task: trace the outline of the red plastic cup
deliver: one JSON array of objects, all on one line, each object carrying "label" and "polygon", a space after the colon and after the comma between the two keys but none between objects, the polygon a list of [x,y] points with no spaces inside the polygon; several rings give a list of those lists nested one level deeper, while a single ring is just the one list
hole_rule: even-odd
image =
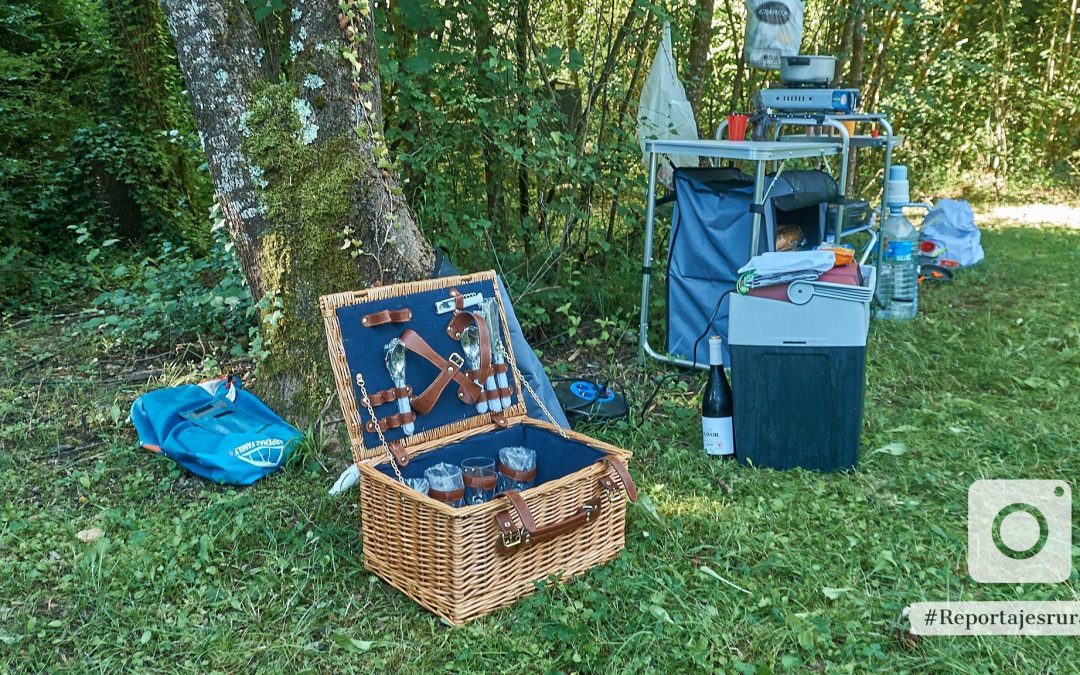
[{"label": "red plastic cup", "polygon": [[733,113],[728,115],[728,138],[732,141],[745,141],[747,126],[749,119],[749,115]]}]

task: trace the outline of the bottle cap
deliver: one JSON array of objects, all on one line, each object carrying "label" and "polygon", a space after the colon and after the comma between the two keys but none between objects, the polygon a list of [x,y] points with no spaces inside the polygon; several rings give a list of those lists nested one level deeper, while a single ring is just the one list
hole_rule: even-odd
[{"label": "bottle cap", "polygon": [[710,365],[723,365],[722,348],[722,336],[711,336],[709,339],[709,351]]},{"label": "bottle cap", "polygon": [[910,196],[907,167],[902,165],[894,165],[890,167],[888,186],[888,206],[894,206],[910,203]]}]

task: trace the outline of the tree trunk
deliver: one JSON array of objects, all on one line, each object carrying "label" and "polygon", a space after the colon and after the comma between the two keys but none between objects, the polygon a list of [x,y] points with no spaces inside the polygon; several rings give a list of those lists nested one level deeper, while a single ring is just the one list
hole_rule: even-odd
[{"label": "tree trunk", "polygon": [[741,28],[735,23],[735,14],[732,8],[731,0],[724,0],[729,29],[734,51],[736,55],[736,70],[733,81],[731,101],[728,112],[748,111],[752,106],[748,101],[745,107],[743,101],[743,96],[746,66],[744,45],[743,41],[744,37]]},{"label": "tree trunk", "polygon": [[857,15],[856,9],[849,0],[844,9],[844,19],[840,42],[837,52],[837,60],[831,86],[835,87],[840,86],[847,65],[851,55],[850,53],[856,27]]},{"label": "tree trunk", "polygon": [[[851,9],[854,14],[854,25],[852,41],[852,53],[847,82],[850,87],[861,90],[864,83],[865,49],[866,25],[864,21],[866,8],[861,0],[856,0],[857,5]],[[849,158],[848,171],[845,188],[845,194],[850,194],[853,185],[857,167],[857,151],[852,147],[849,151]]]},{"label": "tree trunk", "polygon": [[894,33],[899,23],[902,7],[899,3],[891,11],[882,36],[878,44],[866,92],[866,105],[864,109],[873,112],[877,112],[877,106],[883,86],[886,69],[886,56]]},{"label": "tree trunk", "polygon": [[[492,99],[496,96],[486,63],[490,57],[488,51],[492,43],[493,34],[488,2],[482,1],[473,4],[470,18],[475,38],[475,52],[476,84],[480,97],[484,99]],[[486,131],[479,136],[482,154],[486,192],[486,218],[491,223],[501,223],[504,217],[499,208],[502,203],[502,175],[500,166],[498,149],[490,133]],[[489,102],[479,105],[491,105]]]},{"label": "tree trunk", "polygon": [[701,101],[703,90],[709,74],[709,51],[712,40],[712,28],[714,13],[714,0],[700,0],[695,8],[691,31],[691,40],[688,57],[688,67],[686,73],[686,94],[696,117],[701,124],[705,122],[701,108]]},{"label": "tree trunk", "polygon": [[264,345],[269,351],[257,370],[257,389],[271,405],[300,422],[318,413],[332,387],[317,301],[322,294],[429,276],[434,257],[403,197],[383,140],[379,74],[371,10],[366,0],[339,3],[328,0],[296,0],[282,21],[289,41],[282,53],[291,55],[279,78],[266,55],[276,50],[260,43],[258,29],[245,0],[161,0],[174,41],[213,180],[245,277],[262,311]]}]

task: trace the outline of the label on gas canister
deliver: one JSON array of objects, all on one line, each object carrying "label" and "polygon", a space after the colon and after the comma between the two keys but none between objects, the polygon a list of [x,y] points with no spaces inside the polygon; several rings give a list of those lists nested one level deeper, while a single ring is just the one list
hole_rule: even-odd
[{"label": "label on gas canister", "polygon": [[891,241],[886,244],[884,255],[885,259],[892,261],[910,261],[914,258],[915,245],[915,241]]}]

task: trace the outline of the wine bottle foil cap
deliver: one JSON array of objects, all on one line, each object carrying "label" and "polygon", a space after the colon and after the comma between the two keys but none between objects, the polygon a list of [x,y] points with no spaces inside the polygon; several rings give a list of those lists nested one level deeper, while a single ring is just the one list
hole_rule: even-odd
[{"label": "wine bottle foil cap", "polygon": [[709,340],[710,365],[723,364],[722,349],[722,336],[711,336]]}]

